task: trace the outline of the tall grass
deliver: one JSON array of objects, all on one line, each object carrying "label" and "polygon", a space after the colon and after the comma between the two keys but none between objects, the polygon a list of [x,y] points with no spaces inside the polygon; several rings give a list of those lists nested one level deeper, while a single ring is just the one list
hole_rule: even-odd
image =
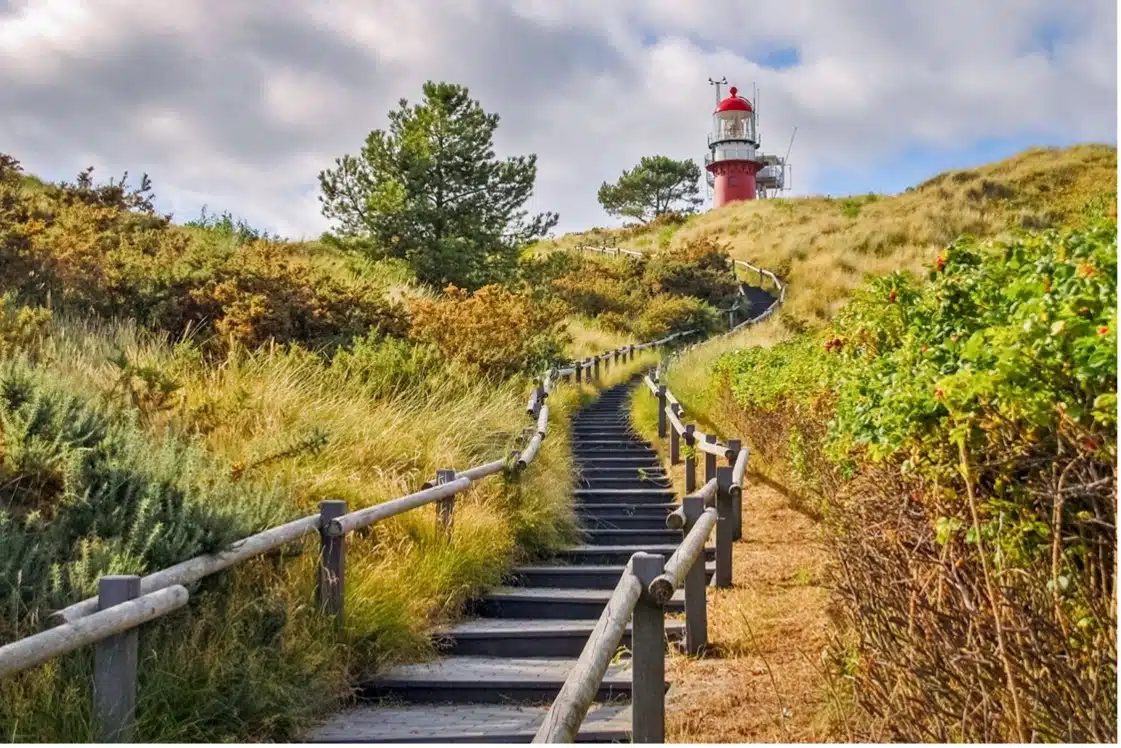
[{"label": "tall grass", "polygon": [[[550,432],[536,460],[524,474],[490,477],[457,498],[451,541],[438,537],[434,507],[420,508],[349,536],[344,624],[338,628],[318,615],[313,606],[316,548],[314,538],[242,564],[198,584],[187,608],[143,628],[138,737],[148,742],[292,740],[315,718],[340,705],[355,679],[393,664],[432,656],[431,627],[459,616],[465,598],[500,579],[509,565],[575,539],[570,493],[571,463],[566,437],[568,413],[596,395],[596,387],[562,385],[550,399]],[[525,380],[486,381],[392,341],[372,341],[330,361],[297,347],[269,346],[252,352],[237,347],[219,361],[209,361],[192,341],[173,341],[126,324],[57,320],[35,352],[36,366],[74,395],[137,425],[154,454],[161,443],[189,442],[213,458],[222,478],[274,497],[266,512],[248,505],[234,515],[246,533],[314,512],[320,499],[345,499],[352,511],[414,491],[440,468],[461,469],[505,455],[530,420],[525,413]],[[17,741],[72,742],[91,739],[89,649],[0,681],[0,734]],[[619,381],[654,360],[652,352],[604,372],[603,386]],[[206,503],[204,489],[191,500]]]}]

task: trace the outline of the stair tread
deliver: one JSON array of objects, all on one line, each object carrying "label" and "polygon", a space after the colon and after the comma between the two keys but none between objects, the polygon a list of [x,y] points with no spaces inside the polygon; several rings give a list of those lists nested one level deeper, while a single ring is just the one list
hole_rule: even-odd
[{"label": "stair tread", "polygon": [[[506,599],[521,599],[571,601],[601,601],[605,603],[611,598],[614,589],[564,588],[538,587],[496,587],[491,589],[481,597],[485,599],[501,598]],[[677,589],[674,594],[673,599],[679,601],[684,601],[684,589]]]},{"label": "stair tread", "polygon": [[[398,665],[370,680],[379,684],[403,684],[483,685],[493,688],[505,684],[552,682],[562,683],[577,662],[577,658],[513,658],[482,656],[449,656],[427,662]],[[622,660],[609,666],[602,683],[608,686],[630,686],[631,674],[629,661]]]},{"label": "stair tread", "polygon": [[[397,706],[363,705],[336,714],[307,733],[304,739],[310,742],[411,742],[436,743],[474,738],[486,742],[499,739],[529,742],[545,718],[549,706],[489,704],[442,704]],[[580,728],[580,737],[593,738],[600,742],[629,736],[632,718],[630,705],[606,705],[592,704]]]},{"label": "stair tread", "polygon": [[[469,619],[447,626],[436,629],[435,634],[439,636],[464,637],[497,635],[505,637],[536,637],[552,634],[565,634],[589,637],[598,620],[530,619],[480,618]],[[666,627],[667,631],[676,632],[683,629],[684,623],[667,622]],[[626,630],[630,632],[630,623]]]},{"label": "stair tread", "polygon": [[651,488],[628,488],[624,489],[612,488],[577,488],[573,490],[576,495],[587,494],[605,494],[623,496],[654,493],[666,495],[671,495],[675,494],[675,489],[669,488],[649,487]]}]

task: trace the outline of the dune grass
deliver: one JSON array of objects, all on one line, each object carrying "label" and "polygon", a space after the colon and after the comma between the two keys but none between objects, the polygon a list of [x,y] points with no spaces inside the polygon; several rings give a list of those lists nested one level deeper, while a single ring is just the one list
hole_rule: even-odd
[{"label": "dune grass", "polygon": [[[550,399],[550,433],[532,466],[522,474],[491,476],[457,497],[451,541],[438,537],[434,507],[423,507],[353,534],[348,540],[345,615],[341,628],[323,619],[313,607],[317,543],[313,537],[200,582],[187,608],[143,628],[138,737],[147,742],[292,740],[313,720],[342,703],[355,679],[393,664],[433,656],[429,629],[460,614],[464,600],[485,585],[497,583],[509,566],[573,539],[574,518],[570,500],[571,460],[566,438],[568,413],[596,396],[596,386],[562,384]],[[126,324],[57,320],[35,350],[36,367],[69,392],[132,423],[155,455],[162,443],[191,443],[221,465],[222,477],[268,497],[268,506],[235,507],[231,517],[244,535],[316,511],[320,499],[345,499],[352,511],[415,491],[440,468],[461,469],[504,456],[530,421],[524,410],[529,384],[523,380],[485,381],[386,340],[329,360],[298,347],[270,346],[252,352],[237,348],[219,361],[208,360],[192,341],[173,341]],[[73,742],[93,739],[90,711],[92,651],[87,649],[0,682],[0,734],[12,741]],[[600,386],[607,386],[654,362],[652,352],[605,372]],[[147,572],[135,558],[106,559],[114,572]],[[204,504],[210,494],[201,488],[191,500]],[[22,636],[35,622],[23,620]]]}]

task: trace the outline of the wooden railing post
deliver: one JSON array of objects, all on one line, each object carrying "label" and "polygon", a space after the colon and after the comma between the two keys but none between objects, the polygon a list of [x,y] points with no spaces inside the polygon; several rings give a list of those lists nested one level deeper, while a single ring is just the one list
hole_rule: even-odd
[{"label": "wooden railing post", "polygon": [[716,532],[716,559],[715,586],[719,588],[727,588],[732,586],[732,560],[733,526],[731,484],[732,467],[718,467],[716,473],[718,485],[716,505],[718,516]]},{"label": "wooden railing post", "polygon": [[632,569],[643,585],[643,590],[634,610],[632,622],[632,740],[636,743],[663,743],[665,727],[665,609],[650,596],[649,585],[664,572],[664,556],[639,552],[630,557]]},{"label": "wooden railing post", "polygon": [[[139,630],[134,628],[101,640],[95,647],[93,691],[94,711],[100,742],[132,742],[135,725],[135,713],[137,681]],[[103,610],[139,597],[141,589],[141,577],[136,575],[109,575],[99,578],[98,609]]]},{"label": "wooden railing post", "polygon": [[[451,537],[453,523],[454,495],[437,501],[437,518],[439,535],[446,540]],[[438,469],[437,473],[436,484],[441,485],[455,480],[457,472],[453,469]]]},{"label": "wooden railing post", "polygon": [[[704,482],[706,483],[716,477],[716,456],[705,451],[704,458]],[[706,443],[712,444],[716,442],[716,437],[712,434],[706,434],[704,439]]]},{"label": "wooden railing post", "polygon": [[597,356],[593,357],[593,365],[592,374],[594,381],[599,382],[600,378],[600,358],[597,354]]},{"label": "wooden railing post", "polygon": [[[685,648],[688,655],[698,656],[702,654],[707,646],[706,572],[705,555],[703,551],[686,575],[684,584],[685,598],[686,631]],[[682,538],[686,537],[705,510],[703,497],[695,496],[685,496],[682,501],[682,508],[685,515],[685,522]]]},{"label": "wooden railing post", "polygon": [[329,521],[347,514],[347,502],[340,500],[325,500],[320,502],[320,558],[318,568],[316,590],[316,604],[322,612],[341,620],[344,607],[345,552],[345,535],[332,535],[327,532]]},{"label": "wooden railing post", "polygon": [[666,386],[659,383],[657,392],[658,406],[658,437],[663,440],[666,436],[667,419],[665,411],[667,402],[666,393]]},{"label": "wooden railing post", "polygon": [[[742,491],[735,491],[733,495],[733,505],[732,509],[734,520],[734,527],[733,540],[740,540],[742,537]],[[729,453],[728,462],[730,466],[734,465],[742,448],[742,444],[741,440],[728,440]]]},{"label": "wooden railing post", "polygon": [[[670,457],[671,465],[676,465],[681,462],[680,449],[680,436],[676,429],[669,423],[670,451]],[[671,405],[674,414],[677,415],[677,408]]]},{"label": "wooden railing post", "polygon": [[696,450],[694,433],[695,429],[695,425],[689,423],[685,428],[684,440],[686,445],[685,464],[685,489],[686,495],[696,490]]},{"label": "wooden railing post", "polygon": [[575,380],[578,385],[582,382],[583,368],[583,360],[575,362]]}]

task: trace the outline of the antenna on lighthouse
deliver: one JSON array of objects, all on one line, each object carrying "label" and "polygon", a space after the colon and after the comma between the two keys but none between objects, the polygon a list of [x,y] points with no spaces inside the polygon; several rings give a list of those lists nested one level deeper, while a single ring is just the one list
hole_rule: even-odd
[{"label": "antenna on lighthouse", "polygon": [[[796,124],[793,129],[786,154],[783,160],[783,166],[784,170],[788,170],[788,160],[798,127]],[[790,189],[788,185],[784,184],[785,189]],[[784,178],[784,183],[787,181]]]},{"label": "antenna on lighthouse", "polygon": [[719,105],[721,98],[720,86],[723,84],[727,84],[727,78],[722,76],[720,80],[714,80],[711,76],[708,80],[709,84],[715,86],[716,100],[716,104]]}]

